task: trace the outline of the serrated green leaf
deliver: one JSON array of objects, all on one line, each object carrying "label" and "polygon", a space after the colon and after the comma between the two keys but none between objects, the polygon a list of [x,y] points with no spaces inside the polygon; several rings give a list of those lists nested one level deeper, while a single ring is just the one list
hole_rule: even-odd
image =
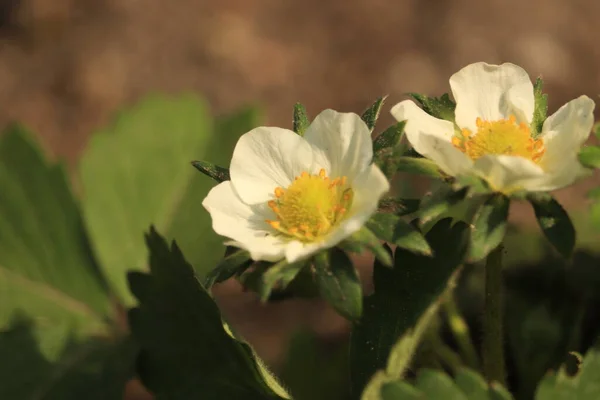
[{"label": "serrated green leaf", "polygon": [[380,239],[396,245],[407,250],[426,255],[431,255],[431,248],[421,233],[413,226],[399,217],[393,214],[375,213],[365,225]]},{"label": "serrated green leaf", "polygon": [[[7,330],[0,332],[0,399],[31,400],[37,399],[58,400],[78,400],[82,399],[99,400],[121,399],[126,383],[133,375],[133,369],[137,346],[130,340],[125,338],[116,340],[91,339],[79,340],[72,337],[74,333],[67,327],[56,332],[53,326],[35,326],[29,319],[19,319]],[[54,348],[49,355],[42,347]]]},{"label": "serrated green leaf", "polygon": [[232,248],[231,252],[220,261],[215,268],[208,273],[204,282],[205,289],[209,289],[216,283],[220,283],[230,278],[236,274],[248,268],[252,261],[249,252],[245,250]]},{"label": "serrated green leaf", "polygon": [[441,97],[430,97],[415,93],[408,93],[412,98],[419,103],[425,112],[435,117],[453,122],[455,119],[455,112],[456,104],[452,101],[447,93],[442,95]]},{"label": "serrated green leaf", "polygon": [[534,111],[532,120],[531,124],[532,136],[535,139],[541,134],[543,125],[547,117],[547,111],[548,107],[547,100],[547,95],[542,93],[543,85],[543,80],[538,76],[534,85]]},{"label": "serrated green leaf", "polygon": [[548,193],[530,193],[528,199],[534,210],[538,223],[544,234],[549,241],[560,254],[567,258],[571,257],[576,241],[576,233],[570,217],[560,204]]},{"label": "serrated green leaf", "polygon": [[278,385],[268,384],[274,377],[265,375],[264,366],[254,356],[248,345],[235,339],[227,327],[224,328],[219,310],[210,296],[198,282],[191,267],[184,258],[176,243],[169,247],[164,239],[153,229],[145,236],[150,253],[150,274],[135,272],[129,273],[129,282],[132,291],[139,301],[139,306],[129,311],[129,322],[133,334],[141,345],[142,350],[138,365],[138,372],[145,385],[153,391],[157,398],[180,399],[200,398],[207,399],[273,399],[290,398]]},{"label": "serrated green leaf", "polygon": [[301,103],[297,103],[294,105],[293,118],[293,131],[300,135],[300,136],[304,136],[305,131],[309,127],[310,123],[305,107]]},{"label": "serrated green leaf", "polygon": [[350,258],[341,249],[333,248],[331,250],[319,253],[314,260],[315,272],[315,279],[321,295],[339,314],[352,321],[358,320],[362,313],[362,286],[356,270]]},{"label": "serrated green leaf", "polygon": [[412,174],[423,175],[433,178],[440,179],[444,177],[443,173],[439,169],[436,163],[428,159],[424,158],[419,158],[409,157],[403,156],[398,159],[397,166],[397,172],[403,172]]},{"label": "serrated green leaf", "polygon": [[387,95],[378,98],[369,108],[365,110],[361,116],[361,118],[365,123],[371,132],[372,132],[375,127],[384,103],[388,96]]},{"label": "serrated green leaf", "polygon": [[380,200],[378,207],[378,212],[386,213],[390,213],[394,214],[398,216],[402,216],[414,213],[418,210],[421,200],[419,199],[405,199],[390,197],[385,197]]},{"label": "serrated green leaf", "polygon": [[507,197],[501,194],[496,194],[489,197],[483,205],[479,209],[476,214],[472,225],[471,244],[469,251],[468,261],[472,263],[477,262],[483,259],[503,241],[507,228],[507,223],[510,201]]},{"label": "serrated green leaf", "polygon": [[341,247],[348,251],[352,252],[361,253],[364,249],[368,249],[383,265],[390,266],[392,265],[392,258],[386,250],[378,238],[367,227],[363,227],[341,243]]},{"label": "serrated green leaf", "polygon": [[[384,383],[394,381],[402,377],[422,336],[439,307],[439,300],[446,290],[459,268],[467,251],[469,228],[465,223],[459,222],[452,226],[449,218],[437,223],[425,237],[433,249],[433,257],[418,255],[400,248],[396,248],[394,269],[387,269],[376,262],[373,277],[375,293],[365,299],[364,311],[360,324],[354,326],[351,347],[351,373],[353,392],[357,394],[362,392],[365,385],[369,383],[362,396],[363,400],[379,399],[379,392]],[[384,370],[378,372],[371,378],[377,370]]]},{"label": "serrated green leaf", "polygon": [[93,136],[81,159],[80,172],[83,189],[83,208],[95,251],[115,293],[129,305],[133,300],[126,286],[125,271],[145,268],[146,249],[140,234],[151,224],[155,224],[171,238],[176,238],[192,263],[200,268],[202,273],[216,264],[223,254],[222,239],[212,231],[210,216],[200,204],[214,184],[189,166],[190,160],[208,157],[217,164],[227,164],[239,135],[251,129],[257,120],[255,110],[244,110],[236,115],[218,120],[214,125],[203,102],[190,94],[179,97],[169,98],[154,96],[121,113],[113,125]]},{"label": "serrated green leaf", "polygon": [[78,332],[103,333],[107,328],[105,321],[110,311],[108,289],[89,247],[88,237],[83,224],[79,208],[71,192],[63,166],[49,163],[34,143],[30,134],[21,126],[11,125],[0,138],[0,233],[0,292],[2,296],[0,303],[0,329],[7,326],[17,309],[36,320],[45,320],[49,324],[72,324]]},{"label": "serrated green leaf", "polygon": [[202,173],[220,183],[224,181],[230,180],[229,169],[215,165],[205,161],[193,161],[191,164]]},{"label": "serrated green leaf", "polygon": [[572,399],[583,400],[594,400],[600,398],[600,347],[597,345],[587,352],[580,366],[580,370],[573,376],[569,375],[565,366],[561,367],[557,373],[549,372],[541,382],[536,392],[535,400],[568,400]]},{"label": "serrated green leaf", "polygon": [[586,146],[581,149],[578,155],[578,159],[583,166],[594,169],[600,168],[600,147],[594,146]]}]

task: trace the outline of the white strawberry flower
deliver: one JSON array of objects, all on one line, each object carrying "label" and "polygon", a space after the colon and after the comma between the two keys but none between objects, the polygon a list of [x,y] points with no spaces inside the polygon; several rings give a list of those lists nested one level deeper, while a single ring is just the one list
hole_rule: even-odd
[{"label": "white strawberry flower", "polygon": [[243,135],[236,144],[230,167],[230,181],[224,181],[212,189],[202,203],[211,215],[214,232],[233,240],[227,244],[248,250],[253,260],[277,261],[284,258],[291,262],[306,258],[322,249],[332,247],[359,230],[376,210],[380,197],[389,190],[388,180],[376,165],[372,164],[372,143],[369,129],[357,114],[325,110],[315,118],[302,137],[290,130],[273,127],[259,127]]},{"label": "white strawberry flower", "polygon": [[476,63],[465,67],[450,78],[450,86],[456,103],[455,123],[430,116],[410,100],[401,102],[392,108],[391,112],[398,121],[406,120],[405,133],[410,143],[418,153],[435,162],[442,171],[451,176],[476,175],[486,180],[493,190],[508,194],[518,190],[535,191],[550,191],[569,185],[587,172],[578,160],[578,152],[590,134],[594,119],[593,112],[595,104],[588,96],[581,96],[565,104],[554,114],[546,119],[539,135],[533,136],[531,127],[535,105],[533,84],[525,70],[513,64],[492,65],[484,63]]}]

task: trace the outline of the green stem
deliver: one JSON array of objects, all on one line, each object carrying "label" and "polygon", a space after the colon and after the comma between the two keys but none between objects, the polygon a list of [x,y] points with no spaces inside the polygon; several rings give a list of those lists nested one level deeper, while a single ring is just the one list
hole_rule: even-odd
[{"label": "green stem", "polygon": [[444,306],[448,320],[449,326],[458,346],[461,355],[466,364],[471,368],[476,370],[479,369],[479,361],[476,349],[472,341],[468,326],[459,311],[454,297],[452,293],[449,293],[445,302],[444,301]]},{"label": "green stem", "polygon": [[503,246],[501,244],[487,256],[485,270],[485,304],[483,320],[483,346],[482,353],[484,374],[488,381],[496,381],[504,385],[505,383],[505,367],[503,342],[502,285],[502,258]]}]

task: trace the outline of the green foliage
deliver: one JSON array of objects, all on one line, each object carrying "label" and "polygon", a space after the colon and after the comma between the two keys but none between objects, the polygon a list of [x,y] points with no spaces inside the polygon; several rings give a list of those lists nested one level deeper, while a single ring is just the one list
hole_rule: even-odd
[{"label": "green foliage", "polygon": [[505,196],[501,194],[496,194],[490,196],[479,209],[476,214],[472,225],[471,242],[468,258],[469,262],[476,262],[485,258],[489,253],[500,245],[505,237],[510,200]]},{"label": "green foliage", "polygon": [[155,224],[171,238],[176,238],[192,263],[207,267],[215,263],[222,254],[221,239],[210,230],[210,217],[200,205],[200,199],[204,198],[212,184],[196,174],[187,161],[209,154],[222,155],[223,159],[211,160],[217,162],[228,162],[233,146],[239,135],[253,126],[256,118],[254,112],[246,111],[213,125],[203,102],[192,96],[183,96],[176,98],[150,97],[126,112],[122,113],[112,126],[94,135],[81,160],[80,171],[83,189],[83,208],[95,251],[114,291],[129,305],[132,299],[126,287],[125,272],[130,269],[143,269],[146,253],[140,234],[149,224]]},{"label": "green foliage", "polygon": [[435,117],[453,122],[455,119],[455,112],[456,104],[452,101],[447,93],[439,97],[430,97],[415,93],[408,93],[415,101],[419,103],[425,112]]},{"label": "green foliage", "polygon": [[405,152],[405,148],[401,143],[405,125],[405,122],[400,122],[391,126],[379,135],[373,140],[373,161],[382,171],[387,178],[390,179],[395,175],[398,169],[399,160]]},{"label": "green foliage", "polygon": [[575,375],[568,373],[567,368],[563,366],[556,374],[552,373],[547,375],[542,381],[538,388],[535,398],[537,400],[566,400],[570,399],[585,400],[594,400],[600,398],[600,349],[596,346],[588,351],[581,364],[580,369]]},{"label": "green foliage", "polygon": [[301,103],[297,103],[294,105],[293,118],[293,131],[302,136],[303,136],[307,128],[309,127],[310,123],[305,107]]},{"label": "green foliage", "polygon": [[426,176],[431,178],[440,179],[444,177],[443,173],[439,169],[436,163],[428,159],[424,158],[419,158],[403,156],[398,159],[397,166],[397,171],[402,172]]},{"label": "green foliage", "polygon": [[150,252],[149,263],[150,273],[134,272],[129,273],[129,283],[132,292],[139,301],[139,306],[129,311],[129,319],[132,332],[143,348],[137,364],[142,382],[160,398],[177,399],[201,398],[206,399],[272,399],[289,398],[284,390],[265,371],[247,344],[237,340],[224,328],[217,306],[195,277],[193,270],[184,258],[179,248],[174,243],[170,248],[162,237],[153,228],[145,237]]},{"label": "green foliage", "polygon": [[362,313],[362,286],[356,270],[348,256],[340,249],[334,248],[326,252],[322,252],[317,255],[314,260],[315,272],[315,279],[321,295],[339,314],[352,321],[358,320]]},{"label": "green foliage", "polygon": [[562,206],[548,193],[529,193],[528,199],[534,210],[538,223],[546,237],[559,253],[568,259],[571,255],[575,246],[576,232],[569,216]]},{"label": "green foliage", "polygon": [[402,216],[414,213],[419,209],[420,199],[406,199],[390,197],[389,196],[381,199],[378,208],[378,212],[391,213],[398,216]]},{"label": "green foliage", "polygon": [[82,331],[100,333],[106,331],[105,320],[110,312],[107,286],[100,273],[90,250],[78,205],[71,192],[63,166],[49,163],[34,144],[30,135],[21,126],[10,126],[0,139],[0,238],[0,292],[2,296],[0,303],[0,329],[6,327],[18,311],[36,320],[44,320],[47,325],[71,325],[78,336]]},{"label": "green foliage", "polygon": [[542,93],[543,85],[543,80],[538,76],[534,85],[534,112],[531,124],[532,136],[535,140],[542,132],[543,124],[547,117],[548,103],[547,98],[547,94]]},{"label": "green foliage", "polygon": [[378,119],[380,115],[381,110],[388,96],[382,96],[377,99],[369,108],[365,110],[361,116],[361,118],[366,124],[370,131],[372,132],[376,125]]},{"label": "green foliage", "polygon": [[463,201],[467,195],[469,189],[465,188],[459,190],[455,190],[449,185],[443,185],[422,199],[418,213],[419,217],[419,222],[422,226],[431,222],[449,211],[454,206]]},{"label": "green foliage", "polygon": [[210,289],[213,285],[213,284],[222,282],[241,272],[242,272],[250,266],[252,262],[249,251],[235,248],[228,248],[228,254],[208,273],[204,282],[205,289]]},{"label": "green foliage", "polygon": [[220,183],[224,181],[230,180],[230,175],[228,169],[210,163],[205,161],[193,161],[192,165],[202,173]]},{"label": "green foliage", "polygon": [[404,381],[396,381],[383,385],[381,392],[381,400],[434,400],[438,399],[459,400],[509,400],[513,399],[512,395],[503,387],[494,383],[490,385],[477,373],[471,370],[465,369],[461,369],[453,380],[448,376],[442,372],[429,369],[423,369],[419,371],[414,386]]},{"label": "green foliage", "polygon": [[588,168],[600,168],[600,147],[596,146],[586,146],[581,149],[578,156],[580,163],[584,166]]},{"label": "green foliage", "polygon": [[352,252],[361,253],[366,249],[372,252],[375,256],[383,265],[390,266],[392,265],[392,258],[388,252],[385,249],[377,237],[372,231],[365,227],[363,227],[341,243],[340,246],[346,250]]},{"label": "green foliage", "polygon": [[384,383],[400,379],[405,371],[422,336],[439,307],[440,299],[445,292],[462,262],[467,250],[469,229],[466,224],[459,222],[452,226],[450,219],[444,219],[436,224],[426,236],[433,250],[434,257],[418,255],[400,248],[396,249],[394,257],[395,265],[392,270],[382,267],[379,263],[375,264],[373,278],[376,292],[365,299],[363,318],[353,329],[351,351],[352,390],[357,394],[368,384],[363,394],[363,400],[379,399],[379,390]]},{"label": "green foliage", "polygon": [[394,214],[375,213],[367,223],[367,227],[380,239],[410,251],[426,255],[431,255],[431,248],[421,233],[413,226]]}]

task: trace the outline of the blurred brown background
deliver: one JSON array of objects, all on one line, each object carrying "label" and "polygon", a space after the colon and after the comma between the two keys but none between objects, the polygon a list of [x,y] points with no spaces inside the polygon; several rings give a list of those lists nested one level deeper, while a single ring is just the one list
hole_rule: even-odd
[{"label": "blurred brown background", "polygon": [[[466,64],[477,61],[517,63],[527,69],[533,77],[540,75],[546,80],[546,90],[550,95],[550,113],[569,99],[584,94],[596,99],[600,85],[600,51],[597,44],[597,25],[600,3],[588,0],[495,0],[489,1],[451,0],[303,0],[218,0],[0,0],[0,124],[19,119],[33,129],[53,152],[74,164],[90,133],[108,123],[114,112],[151,92],[175,93],[190,90],[205,96],[217,115],[252,102],[264,106],[267,124],[290,127],[292,106],[297,100],[304,103],[312,117],[324,108],[361,112],[378,95],[391,94],[381,124],[390,123],[389,106],[404,98],[403,93],[413,91],[434,95],[448,91],[448,77]],[[318,302],[295,301],[262,308],[252,295],[240,296],[238,287],[228,282],[216,291],[226,315],[270,363],[280,360],[289,332],[305,324],[325,336],[344,335],[346,324]],[[588,182],[558,194],[568,208],[582,207]],[[517,208],[515,220],[531,214]]]}]

